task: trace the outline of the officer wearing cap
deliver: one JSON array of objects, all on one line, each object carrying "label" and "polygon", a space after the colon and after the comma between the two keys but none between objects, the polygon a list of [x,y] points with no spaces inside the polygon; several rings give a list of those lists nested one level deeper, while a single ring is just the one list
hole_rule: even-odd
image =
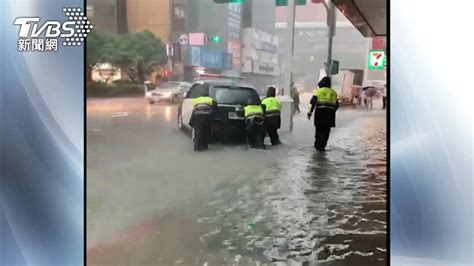
[{"label": "officer wearing cap", "polygon": [[310,102],[310,107],[307,116],[310,120],[314,110],[315,138],[314,147],[320,151],[324,151],[328,141],[330,133],[332,127],[335,127],[335,122],[336,112],[339,107],[339,103],[338,101],[336,92],[331,88],[331,81],[329,77],[324,77],[318,84],[319,89],[315,89],[312,98]]},{"label": "officer wearing cap", "polygon": [[281,119],[280,114],[282,106],[280,102],[276,97],[276,87],[269,87],[267,90],[267,96],[262,101],[262,106],[264,110],[264,116],[265,118],[264,123],[266,131],[270,138],[272,145],[276,145],[281,144],[277,130],[281,127]]}]

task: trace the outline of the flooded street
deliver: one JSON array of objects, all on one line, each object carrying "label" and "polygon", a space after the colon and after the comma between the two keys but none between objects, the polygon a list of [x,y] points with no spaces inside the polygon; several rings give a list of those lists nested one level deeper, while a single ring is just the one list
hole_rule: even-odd
[{"label": "flooded street", "polygon": [[105,102],[88,102],[87,165],[87,227],[88,265],[386,265],[387,254],[386,247],[386,113],[377,108],[371,111],[343,109],[338,112],[337,127],[333,130],[326,153],[317,152],[312,146],[314,131],[313,123],[302,114],[295,116],[294,133],[281,133],[285,145],[264,151],[246,150],[243,146],[211,145],[209,152],[196,154],[192,152],[191,140],[176,130],[176,106],[148,105],[141,99],[118,99]]}]

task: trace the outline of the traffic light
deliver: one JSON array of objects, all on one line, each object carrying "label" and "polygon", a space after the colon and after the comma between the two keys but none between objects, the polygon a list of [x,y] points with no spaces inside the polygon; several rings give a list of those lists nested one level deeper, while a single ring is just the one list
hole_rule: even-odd
[{"label": "traffic light", "polygon": [[233,3],[240,3],[240,4],[245,2],[245,0],[213,0],[215,4],[216,3],[218,4]]},{"label": "traffic light", "polygon": [[207,41],[216,43],[220,43],[221,41],[221,40],[220,36],[216,36],[218,35],[214,36],[210,36],[206,38],[207,40]]},{"label": "traffic light", "polygon": [[[287,6],[288,4],[288,0],[276,0],[276,6]],[[306,0],[295,0],[295,5],[306,5]]]},{"label": "traffic light", "polygon": [[332,69],[331,71],[333,75],[337,75],[339,72],[339,61],[337,60],[333,60],[332,65]]}]

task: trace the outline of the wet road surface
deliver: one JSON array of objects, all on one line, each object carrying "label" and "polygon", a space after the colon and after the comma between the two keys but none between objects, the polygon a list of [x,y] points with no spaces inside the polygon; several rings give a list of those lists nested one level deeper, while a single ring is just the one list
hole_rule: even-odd
[{"label": "wet road surface", "polygon": [[386,126],[385,111],[343,110],[338,112],[337,128],[333,130],[326,154],[317,152],[312,148],[314,128],[304,115],[296,115],[293,134],[281,134],[286,145],[265,151],[247,150],[242,146],[211,145],[209,152],[195,154],[192,150],[191,140],[176,130],[176,106],[146,104],[142,99],[88,100],[87,164],[87,227],[88,265],[345,265],[386,265]]}]

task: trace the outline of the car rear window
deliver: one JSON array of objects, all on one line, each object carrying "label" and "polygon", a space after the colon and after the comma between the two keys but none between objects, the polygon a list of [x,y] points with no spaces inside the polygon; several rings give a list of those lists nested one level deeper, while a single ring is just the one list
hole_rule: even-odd
[{"label": "car rear window", "polygon": [[165,89],[174,88],[179,86],[179,83],[177,82],[165,82],[163,83],[158,86],[158,89]]},{"label": "car rear window", "polygon": [[256,91],[251,88],[244,87],[222,86],[214,86],[216,87],[211,87],[210,92],[210,96],[216,99],[217,103],[222,104],[238,104],[242,105],[255,104],[260,104],[260,99]]}]

